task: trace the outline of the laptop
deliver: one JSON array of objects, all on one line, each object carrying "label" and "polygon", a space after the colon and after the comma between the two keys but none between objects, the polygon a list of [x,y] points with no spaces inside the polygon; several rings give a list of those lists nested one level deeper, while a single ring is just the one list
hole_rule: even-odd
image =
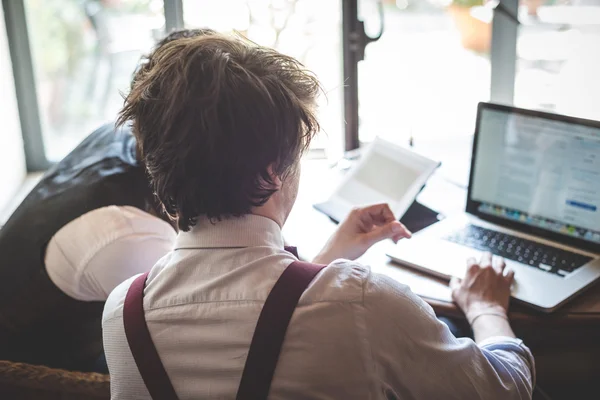
[{"label": "laptop", "polygon": [[473,149],[466,213],[449,217],[419,232],[410,240],[400,242],[387,254],[395,261],[445,279],[465,276],[467,257],[480,257],[485,250],[505,258],[507,266],[515,271],[515,282],[511,291],[512,298],[542,311],[551,312],[590,286],[600,277],[600,122],[488,103],[479,103]]}]

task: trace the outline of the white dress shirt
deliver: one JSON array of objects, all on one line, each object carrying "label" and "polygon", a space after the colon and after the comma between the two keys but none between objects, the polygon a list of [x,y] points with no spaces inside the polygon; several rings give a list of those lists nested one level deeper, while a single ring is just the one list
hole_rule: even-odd
[{"label": "white dress shirt", "polygon": [[91,211],[72,221],[63,227],[51,238],[45,253],[45,266],[50,279],[59,289],[72,298],[83,301],[104,301],[115,287],[130,277],[150,270],[156,261],[172,250],[176,237],[176,232],[168,223],[135,207],[127,206],[108,206]]},{"label": "white dress shirt", "polygon": [[[431,308],[406,286],[388,277],[370,272],[370,267],[346,260],[337,260],[319,273],[302,296],[290,322],[270,391],[271,399],[530,399],[532,391],[533,356],[520,340],[502,337],[493,338],[479,346],[470,339],[457,339],[435,316]],[[234,399],[236,394],[258,316],[271,289],[283,271],[296,258],[284,249],[280,228],[273,220],[249,214],[241,218],[224,220],[213,224],[202,218],[191,231],[179,233],[174,251],[159,261],[151,271],[145,291],[144,305],[148,327],[160,357],[180,399]],[[117,287],[109,297],[103,314],[103,329],[105,352],[111,376],[111,399],[150,399],[127,344],[122,317],[123,303],[132,278]]]}]

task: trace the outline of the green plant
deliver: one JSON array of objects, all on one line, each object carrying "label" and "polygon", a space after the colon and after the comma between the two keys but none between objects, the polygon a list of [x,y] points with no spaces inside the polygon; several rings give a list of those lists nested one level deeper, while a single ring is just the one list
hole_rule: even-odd
[{"label": "green plant", "polygon": [[481,6],[484,4],[484,0],[452,0],[452,4],[457,6],[464,7],[468,8],[477,6]]}]

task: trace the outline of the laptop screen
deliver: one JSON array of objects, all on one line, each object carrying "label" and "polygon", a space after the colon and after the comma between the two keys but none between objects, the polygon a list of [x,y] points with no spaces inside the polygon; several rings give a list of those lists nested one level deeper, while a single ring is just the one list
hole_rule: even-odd
[{"label": "laptop screen", "polygon": [[482,104],[479,109],[478,124],[470,186],[469,211],[534,227],[533,231],[552,233],[552,239],[569,238],[593,244],[600,244],[600,124],[586,123],[582,120],[533,112],[525,112],[507,107]]}]

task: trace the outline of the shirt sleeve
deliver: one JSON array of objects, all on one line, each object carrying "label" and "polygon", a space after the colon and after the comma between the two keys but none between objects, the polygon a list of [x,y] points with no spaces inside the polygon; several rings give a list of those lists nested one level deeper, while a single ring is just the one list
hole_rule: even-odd
[{"label": "shirt sleeve", "polygon": [[534,379],[534,359],[528,348],[518,339],[502,337],[491,338],[478,345],[470,338],[455,338],[446,325],[437,319],[431,307],[403,285],[388,277],[373,273],[365,284],[364,304],[366,308],[365,323],[371,345],[374,372],[387,395],[393,393],[397,398],[489,399],[494,400],[531,399]]},{"label": "shirt sleeve", "polygon": [[58,288],[71,297],[83,301],[105,301],[112,290],[122,282],[134,275],[150,270],[157,261],[172,250],[176,235],[174,229],[162,220],[134,207],[109,206],[89,212],[67,224],[53,236],[47,247],[45,259],[46,269],[51,279]]}]

